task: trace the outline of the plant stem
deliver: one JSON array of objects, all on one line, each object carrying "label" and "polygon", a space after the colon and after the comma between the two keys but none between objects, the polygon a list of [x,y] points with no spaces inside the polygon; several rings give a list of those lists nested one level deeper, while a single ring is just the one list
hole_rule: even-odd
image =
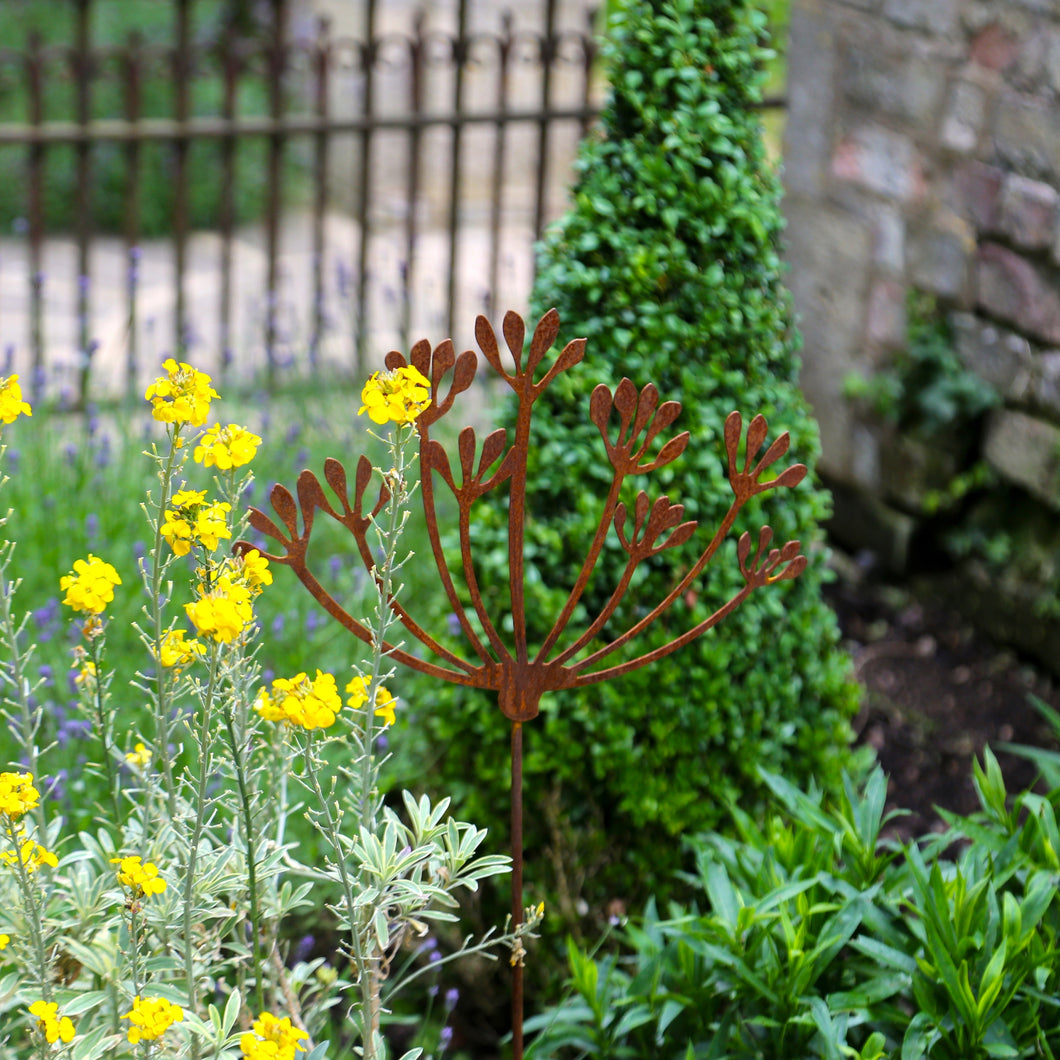
[{"label": "plant stem", "polygon": [[256,844],[251,803],[246,780],[246,771],[243,751],[237,736],[231,698],[227,698],[223,709],[225,725],[233,760],[242,810],[246,849],[249,914],[252,932],[252,958],[255,989],[256,1011],[261,1012],[264,1008],[260,927],[260,914],[256,872]]}]

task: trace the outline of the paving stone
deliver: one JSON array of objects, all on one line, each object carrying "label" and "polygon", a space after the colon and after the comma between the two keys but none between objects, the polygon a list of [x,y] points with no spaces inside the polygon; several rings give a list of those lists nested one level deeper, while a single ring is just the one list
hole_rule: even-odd
[{"label": "paving stone", "polygon": [[1015,173],[1008,173],[1004,179],[999,202],[1000,209],[999,230],[1010,237],[1016,245],[1028,249],[1041,249],[1049,246],[1052,242],[1057,205],[1060,195],[1052,185],[1030,179]]},{"label": "paving stone", "polygon": [[977,299],[980,306],[991,314],[1018,327],[1030,336],[1051,344],[1060,343],[1060,295],[1055,286],[1028,260],[1012,250],[997,244],[987,243],[979,248],[977,274]]},{"label": "paving stone", "polygon": [[984,458],[1003,478],[1024,488],[1033,495],[1055,508],[1060,506],[1060,428],[1039,418],[1012,409],[1000,409],[990,414],[984,444]]}]

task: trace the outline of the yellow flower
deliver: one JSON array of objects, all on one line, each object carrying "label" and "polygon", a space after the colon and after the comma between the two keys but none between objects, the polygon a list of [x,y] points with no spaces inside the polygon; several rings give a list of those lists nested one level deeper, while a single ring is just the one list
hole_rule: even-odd
[{"label": "yellow flower", "polygon": [[185,605],[186,614],[200,636],[208,637],[217,643],[229,643],[238,638],[253,620],[253,613],[250,590],[227,575],[221,575],[213,586],[205,591],[200,587],[201,596],[193,602]]},{"label": "yellow flower", "polygon": [[2,772],[0,776],[0,815],[7,817],[11,821],[16,820],[38,805],[40,794],[33,784],[33,774],[27,773]]},{"label": "yellow flower", "polygon": [[342,706],[334,675],[317,670],[316,678],[311,679],[303,672],[290,679],[278,679],[272,682],[271,692],[263,687],[259,692],[254,708],[264,720],[281,722],[310,730],[328,727],[333,724]]},{"label": "yellow flower", "polygon": [[247,586],[252,589],[259,589],[263,586],[272,584],[273,576],[269,568],[268,560],[256,549],[250,549],[240,557],[237,558],[237,569],[240,577]]},{"label": "yellow flower", "polygon": [[60,589],[67,591],[63,602],[77,612],[100,614],[114,598],[113,587],[121,584],[121,580],[114,567],[89,553],[87,560],[78,559],[74,562],[72,571],[60,578]]},{"label": "yellow flower", "polygon": [[30,1015],[37,1017],[38,1027],[44,1034],[48,1043],[53,1044],[60,1039],[65,1043],[69,1043],[75,1035],[75,1030],[70,1018],[58,1015],[58,1004],[38,1000],[28,1007]]},{"label": "yellow flower", "polygon": [[155,420],[167,423],[187,423],[193,426],[202,426],[209,415],[210,400],[219,396],[212,388],[210,377],[187,364],[170,358],[164,362],[163,367],[167,374],[158,378],[146,391],[145,399],[152,402],[152,415]]},{"label": "yellow flower", "polygon": [[227,514],[231,509],[227,502],[205,503],[205,491],[182,490],[176,493],[172,499],[173,507],[164,511],[164,522],[159,531],[177,556],[187,555],[194,544],[200,544],[210,551],[216,548],[220,539],[231,539],[231,532],[227,523]]},{"label": "yellow flower", "polygon": [[194,460],[208,468],[215,465],[221,470],[228,470],[246,465],[253,459],[263,439],[235,423],[225,426],[215,425],[207,430],[194,451]]},{"label": "yellow flower", "polygon": [[129,1013],[124,1014],[121,1018],[130,1020],[133,1025],[127,1033],[129,1043],[134,1045],[142,1041],[152,1041],[161,1038],[167,1029],[174,1023],[183,1021],[183,1010],[162,997],[141,998],[138,994]]},{"label": "yellow flower", "polygon": [[111,864],[118,864],[117,877],[120,885],[129,889],[135,899],[164,892],[168,883],[160,877],[158,868],[151,862],[141,863],[141,856],[129,856],[120,858],[111,859]]},{"label": "yellow flower", "polygon": [[144,743],[140,742],[135,744],[134,750],[125,754],[125,761],[131,765],[138,768],[146,768],[150,763],[153,756],[152,751],[146,747]]},{"label": "yellow flower", "polygon": [[10,942],[10,936],[6,934],[0,934],[0,951],[4,950]]},{"label": "yellow flower", "polygon": [[[74,678],[74,683],[77,688],[90,694],[94,692],[97,686],[98,680],[98,674],[96,664],[90,660],[83,663],[79,671]],[[77,668],[76,660],[72,667]]]},{"label": "yellow flower", "polygon": [[391,371],[383,371],[373,374],[362,389],[362,405],[357,415],[367,412],[374,423],[383,424],[392,421],[399,424],[413,423],[431,403],[429,380],[417,369],[410,365]]},{"label": "yellow flower", "polygon": [[32,413],[31,406],[23,400],[20,386],[18,382],[19,376],[16,374],[9,377],[0,377],[0,420],[5,424],[11,424],[21,413],[31,417]]},{"label": "yellow flower", "polygon": [[58,865],[57,856],[35,842],[27,839],[22,844],[17,855],[9,851],[0,853],[0,857],[6,864],[13,866],[21,862],[27,873],[32,874],[43,865],[54,867]]},{"label": "yellow flower", "polygon": [[295,1060],[296,1051],[304,1051],[305,1047],[300,1040],[309,1038],[308,1033],[292,1025],[290,1019],[286,1017],[281,1019],[268,1012],[262,1012],[257,1020],[253,1022],[251,1031],[243,1034],[240,1039],[240,1047],[242,1055],[249,1060]]},{"label": "yellow flower", "polygon": [[[374,715],[384,718],[384,726],[394,725],[396,719],[395,711],[398,700],[381,684],[376,690]],[[351,679],[344,690],[351,695],[347,700],[348,705],[358,710],[367,702],[370,682],[367,678],[358,675]]]},{"label": "yellow flower", "polygon": [[166,668],[182,667],[188,665],[198,656],[202,656],[206,651],[206,647],[195,639],[185,640],[186,631],[182,629],[170,629],[164,633],[160,649],[160,661],[162,666]]}]

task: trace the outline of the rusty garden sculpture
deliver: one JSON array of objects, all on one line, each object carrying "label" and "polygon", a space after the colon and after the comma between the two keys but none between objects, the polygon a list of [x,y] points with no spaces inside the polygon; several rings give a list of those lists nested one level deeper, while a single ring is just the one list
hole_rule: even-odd
[{"label": "rusty garden sculpture", "polygon": [[[602,383],[592,392],[588,416],[600,432],[611,471],[611,485],[577,579],[543,643],[528,644],[524,596],[525,500],[534,403],[552,381],[584,359],[585,339],[570,341],[537,379],[538,371],[560,332],[559,315],[552,309],[539,321],[524,356],[525,324],[516,313],[507,313],[502,330],[513,368],[505,367],[494,330],[483,316],[476,321],[476,339],[485,359],[517,396],[517,418],[511,443],[504,428],[493,431],[479,445],[473,428],[465,426],[458,436],[458,476],[443,446],[431,437],[431,428],[452,410],[456,397],[473,384],[478,358],[469,350],[456,356],[450,339],[432,349],[426,340],[415,344],[408,360],[395,350],[385,360],[390,371],[411,363],[430,381],[432,404],[418,417],[422,499],[429,538],[441,582],[473,657],[461,658],[425,631],[395,598],[389,604],[405,629],[440,661],[427,661],[396,645],[387,644],[388,657],[438,679],[495,691],[503,714],[511,723],[511,844],[513,857],[512,918],[517,925],[523,917],[522,840],[522,726],[537,717],[541,694],[592,684],[622,675],[674,652],[721,621],[759,587],[796,577],[807,565],[797,540],[771,549],[772,530],[763,526],[754,542],[749,532],[741,534],[736,551],[744,586],[710,616],[658,648],[610,666],[607,659],[647,629],[692,587],[729,533],[741,509],[754,496],[779,487],[795,487],[807,473],[804,464],[794,464],[773,477],[765,474],[789,449],[789,434],[780,435],[756,461],[767,435],[767,422],[759,414],[748,425],[742,466],[743,421],[738,411],[728,415],[723,432],[733,499],[726,514],[697,559],[664,598],[626,630],[601,638],[643,560],[690,540],[698,524],[683,520],[683,505],[639,491],[631,510],[618,498],[628,476],[650,473],[680,457],[689,442],[688,431],[658,442],[680,413],[678,401],[661,401],[651,383],[639,390],[625,377],[613,392]],[[344,610],[309,568],[308,547],[318,512],[343,525],[352,536],[365,567],[371,572],[375,564],[367,535],[373,519],[390,498],[384,483],[373,502],[365,498],[373,471],[367,456],[359,457],[351,497],[346,471],[338,459],[326,460],[323,474],[338,503],[329,499],[316,475],[306,469],[298,478],[296,499],[282,484],[274,487],[270,499],[283,527],[258,510],[250,510],[250,525],[282,546],[269,560],[289,566],[324,609],[360,640],[371,643],[371,631]],[[510,648],[485,607],[473,566],[472,525],[474,504],[481,496],[506,484],[509,491],[509,567],[513,634]],[[567,633],[569,624],[584,593],[612,526],[626,555],[625,568],[604,607],[579,633]],[[456,500],[463,585],[475,618],[473,622],[446,559],[437,515],[437,479],[445,485]],[[514,1058],[522,1058],[522,968],[515,962],[512,996]]]}]

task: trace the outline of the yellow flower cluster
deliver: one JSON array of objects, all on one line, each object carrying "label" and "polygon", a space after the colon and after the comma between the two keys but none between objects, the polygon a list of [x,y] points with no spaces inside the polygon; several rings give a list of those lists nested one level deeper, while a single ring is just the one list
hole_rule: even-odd
[{"label": "yellow flower cluster", "polygon": [[303,672],[290,679],[278,679],[273,681],[270,691],[263,687],[259,692],[254,708],[264,720],[280,722],[310,730],[328,727],[333,724],[342,706],[334,675],[317,670],[316,678],[311,679]]},{"label": "yellow flower cluster", "polygon": [[253,459],[262,440],[259,436],[236,424],[225,426],[215,425],[205,432],[194,451],[194,460],[208,468],[214,466],[221,470],[228,470],[246,465]]},{"label": "yellow flower cluster", "polygon": [[178,628],[165,631],[162,640],[159,652],[161,665],[166,668],[177,668],[189,665],[198,656],[205,654],[207,648],[195,639],[186,640],[186,631]]},{"label": "yellow flower cluster", "polygon": [[28,839],[23,841],[17,855],[13,852],[7,851],[0,853],[0,857],[7,865],[14,866],[20,863],[24,866],[27,873],[32,874],[43,865],[54,867],[58,866],[58,860],[56,855],[34,841]]},{"label": "yellow flower cluster", "polygon": [[9,377],[0,377],[0,420],[5,424],[10,424],[20,415],[24,414],[28,416],[32,415],[31,406],[22,399],[21,387],[18,381],[20,377],[16,374]]},{"label": "yellow flower cluster", "polygon": [[0,934],[0,951],[6,948],[10,941],[10,936],[6,934]]},{"label": "yellow flower cluster", "polygon": [[305,1031],[293,1026],[289,1018],[279,1018],[268,1012],[262,1012],[252,1025],[252,1030],[241,1035],[240,1048],[243,1057],[253,1060],[295,1060],[296,1052],[306,1050],[301,1040],[309,1037]]},{"label": "yellow flower cluster", "polygon": [[[98,674],[96,665],[93,661],[89,660],[83,663],[78,672],[74,677],[75,686],[80,690],[90,694],[95,692],[98,684]],[[75,661],[72,668],[77,668],[79,662]]]},{"label": "yellow flower cluster", "polygon": [[48,1003],[42,999],[35,1002],[29,1006],[29,1013],[38,1019],[38,1028],[43,1032],[48,1043],[53,1044],[61,1039],[65,1043],[69,1043],[75,1035],[75,1029],[72,1022],[68,1017],[59,1015],[57,1003]]},{"label": "yellow flower cluster", "polygon": [[125,754],[125,761],[132,766],[140,768],[146,768],[150,763],[153,756],[152,752],[143,742],[137,742],[134,747],[134,750]]},{"label": "yellow flower cluster", "polygon": [[174,1023],[183,1021],[183,1010],[162,997],[153,997],[141,998],[138,994],[134,1000],[132,1009],[120,1018],[131,1020],[132,1025],[127,1032],[128,1042],[135,1045],[142,1041],[153,1041],[161,1038],[167,1029]]},{"label": "yellow flower cluster", "polygon": [[90,553],[86,559],[79,559],[74,562],[72,571],[60,578],[60,588],[66,592],[63,603],[71,607],[74,611],[98,615],[104,611],[106,607],[114,598],[114,586],[121,584],[121,580],[114,567]]},{"label": "yellow flower cluster", "polygon": [[38,805],[40,796],[33,783],[33,775],[29,773],[1,772],[0,777],[0,814],[10,821],[16,820]]},{"label": "yellow flower cluster", "polygon": [[196,543],[211,551],[216,549],[220,539],[231,539],[231,531],[228,526],[227,514],[232,509],[227,502],[205,502],[205,491],[184,490],[176,492],[172,499],[173,507],[165,511],[163,524],[160,532],[177,556],[187,555]]},{"label": "yellow flower cluster", "polygon": [[[374,715],[384,718],[384,726],[394,725],[396,718],[395,710],[398,701],[384,686],[380,685],[376,690]],[[368,699],[370,682],[367,678],[357,675],[346,685],[345,692],[350,694],[347,703],[351,708],[358,709],[363,707]]]},{"label": "yellow flower cluster", "polygon": [[429,380],[417,369],[410,365],[391,371],[383,371],[373,374],[362,389],[362,405],[358,412],[358,416],[367,411],[372,421],[378,424],[393,422],[400,424],[413,423],[431,403]]},{"label": "yellow flower cluster", "polygon": [[111,864],[118,864],[117,878],[120,885],[130,891],[134,899],[150,895],[163,893],[167,887],[167,882],[160,877],[158,867],[150,862],[142,863],[141,856],[128,856],[111,860]]},{"label": "yellow flower cluster", "polygon": [[212,389],[210,376],[196,370],[186,363],[179,363],[171,358],[164,362],[163,367],[167,374],[158,378],[146,391],[145,398],[152,403],[152,415],[155,420],[167,423],[187,423],[193,426],[203,426],[208,416],[211,399],[220,396]]},{"label": "yellow flower cluster", "polygon": [[[197,599],[184,607],[198,634],[219,643],[229,643],[238,638],[253,619],[252,601],[272,579],[267,559],[256,550],[249,550],[245,556],[226,557],[211,573],[211,580],[207,583],[200,580]],[[200,571],[200,578],[205,577],[206,571]]]}]

